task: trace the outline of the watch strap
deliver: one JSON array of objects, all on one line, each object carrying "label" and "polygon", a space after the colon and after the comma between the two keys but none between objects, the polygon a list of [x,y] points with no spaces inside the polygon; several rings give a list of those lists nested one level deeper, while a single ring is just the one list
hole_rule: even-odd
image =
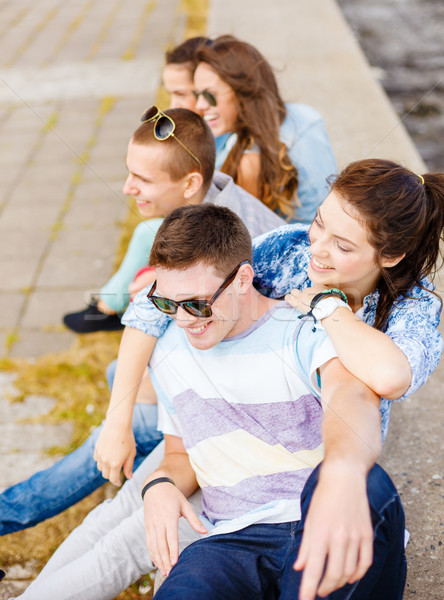
[{"label": "watch strap", "polygon": [[314,296],[310,303],[310,309],[313,309],[319,301],[326,297],[332,296],[341,299],[344,303],[348,304],[348,300],[346,294],[341,290],[337,288],[330,288],[320,292]]},{"label": "watch strap", "polygon": [[340,298],[335,295],[327,295],[320,299],[315,306],[310,312],[316,322],[328,317],[334,313],[337,308],[348,308],[351,312],[351,307],[347,304]]},{"label": "watch strap", "polygon": [[[305,316],[313,318],[315,324],[323,318],[325,318],[334,312],[339,307],[346,307],[351,310],[351,308],[348,304],[348,300],[346,294],[341,290],[337,288],[330,288],[320,292],[314,296],[310,303],[310,311],[305,315],[300,315],[299,319]],[[323,300],[327,299],[331,298],[336,300],[336,302],[331,304],[330,310],[324,311],[316,310],[316,306]],[[314,325],[313,332],[316,332],[316,327]]]}]

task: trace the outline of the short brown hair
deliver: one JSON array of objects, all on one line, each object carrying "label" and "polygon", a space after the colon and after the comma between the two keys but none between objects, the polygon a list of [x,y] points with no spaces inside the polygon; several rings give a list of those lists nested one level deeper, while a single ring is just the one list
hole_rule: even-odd
[{"label": "short brown hair", "polygon": [[201,36],[195,36],[197,37],[189,38],[171,50],[166,52],[166,65],[174,64],[188,67],[190,72],[191,78],[197,65],[196,56],[196,52],[202,47],[211,44],[211,40],[209,38]]},{"label": "short brown hair", "polygon": [[168,173],[173,181],[178,181],[190,173],[195,172],[200,172],[203,178],[203,184],[202,189],[204,193],[208,190],[213,177],[215,161],[215,147],[214,136],[206,122],[197,114],[185,108],[176,108],[162,111],[176,122],[174,134],[200,161],[200,165],[172,136],[161,142],[154,137],[154,121],[142,123],[134,133],[131,140],[135,144],[148,146],[155,144],[161,144],[169,151],[165,153],[165,160],[161,168]]},{"label": "short brown hair", "polygon": [[184,270],[200,262],[213,267],[218,274],[225,277],[241,262],[245,260],[252,262],[252,244],[250,234],[241,219],[232,211],[225,207],[217,206],[207,203],[197,205],[190,205],[178,208],[171,212],[164,220],[156,235],[150,254],[150,265],[170,269]]}]

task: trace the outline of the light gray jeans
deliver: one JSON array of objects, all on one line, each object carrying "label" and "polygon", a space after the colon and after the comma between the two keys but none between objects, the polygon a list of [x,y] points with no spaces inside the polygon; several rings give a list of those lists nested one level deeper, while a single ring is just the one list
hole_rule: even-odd
[{"label": "light gray jeans", "polygon": [[[162,442],[145,460],[135,472],[133,478],[125,483],[114,499],[105,501],[93,510],[59,547],[36,579],[19,598],[25,600],[110,600],[154,567],[146,547],[143,505],[140,494],[144,479],[159,465],[164,453],[164,445]],[[202,536],[194,531],[185,519],[181,518],[179,522],[179,543],[181,551],[188,545]],[[201,511],[201,494],[199,490],[189,499],[198,516]]]}]

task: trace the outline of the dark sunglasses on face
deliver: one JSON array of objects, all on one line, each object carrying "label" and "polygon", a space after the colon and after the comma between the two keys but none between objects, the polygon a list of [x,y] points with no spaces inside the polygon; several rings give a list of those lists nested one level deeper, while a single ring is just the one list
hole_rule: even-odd
[{"label": "dark sunglasses on face", "polygon": [[207,90],[204,90],[200,92],[193,90],[193,94],[196,100],[197,101],[201,95],[203,96],[206,101],[210,106],[215,107],[217,104],[217,99],[215,95],[211,92]]},{"label": "dark sunglasses on face", "polygon": [[179,306],[189,314],[199,318],[207,318],[212,316],[212,305],[223,292],[234,280],[241,266],[249,263],[249,260],[244,260],[231,272],[214,294],[209,300],[203,299],[193,299],[181,301],[177,301],[153,295],[156,288],[157,281],[155,281],[147,297],[154,305],[158,310],[169,315],[176,315]]},{"label": "dark sunglasses on face", "polygon": [[161,111],[156,106],[152,106],[145,111],[140,119],[142,123],[154,121],[154,128],[153,130],[155,138],[160,141],[164,141],[170,137],[174,138],[190,155],[195,160],[200,164],[202,163],[197,156],[186,146],[178,138],[174,133],[176,125],[172,118]]}]

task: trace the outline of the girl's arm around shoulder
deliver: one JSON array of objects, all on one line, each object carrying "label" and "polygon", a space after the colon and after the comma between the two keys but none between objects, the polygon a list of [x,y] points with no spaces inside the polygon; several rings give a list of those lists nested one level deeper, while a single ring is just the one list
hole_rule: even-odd
[{"label": "girl's arm around shoulder", "polygon": [[351,311],[345,308],[338,308],[329,316],[321,321],[333,344],[343,365],[351,372],[379,395],[389,400],[395,400],[404,394],[408,389],[411,383],[412,373],[408,358],[404,353],[389,336],[365,323]]},{"label": "girl's arm around shoulder", "polygon": [[[408,390],[411,380],[411,370],[407,357],[387,335],[364,322],[343,303],[343,307],[337,299],[338,304],[330,314],[323,317],[318,316],[334,347],[341,362],[349,371],[372,389],[379,395],[389,400],[397,399]],[[324,290],[324,286],[318,284],[304,290],[294,290],[286,296],[287,302],[304,314],[310,312],[311,302],[315,296]],[[319,306],[325,301],[321,300]]]},{"label": "girl's arm around shoulder", "polygon": [[[378,394],[388,400],[400,400],[411,394],[424,384],[437,365],[442,351],[442,340],[437,328],[439,322],[440,300],[429,291],[416,288],[411,297],[402,300],[394,306],[384,333],[364,322],[346,308],[338,308],[329,316],[322,319],[321,323],[328,334],[343,365]],[[304,291],[294,290],[285,299],[304,314],[308,312],[311,299],[320,289],[315,286]],[[368,304],[366,313],[367,321],[375,309],[370,303],[376,303],[376,298],[372,298]]]}]

